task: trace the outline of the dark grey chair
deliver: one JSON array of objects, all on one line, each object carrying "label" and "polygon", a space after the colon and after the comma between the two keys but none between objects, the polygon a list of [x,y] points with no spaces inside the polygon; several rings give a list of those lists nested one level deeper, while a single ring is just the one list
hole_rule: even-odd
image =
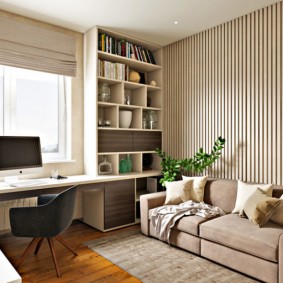
[{"label": "dark grey chair", "polygon": [[10,217],[11,231],[14,236],[23,237],[33,237],[33,239],[23,254],[16,267],[17,269],[26,258],[32,249],[36,246],[34,254],[37,254],[44,238],[47,238],[52,255],[58,278],[61,277],[57,262],[53,243],[53,239],[57,240],[65,247],[77,257],[77,254],[62,238],[59,234],[69,227],[72,221],[74,209],[77,188],[74,186],[56,195],[42,195],[38,197],[38,206],[32,207],[16,207],[10,209]]}]

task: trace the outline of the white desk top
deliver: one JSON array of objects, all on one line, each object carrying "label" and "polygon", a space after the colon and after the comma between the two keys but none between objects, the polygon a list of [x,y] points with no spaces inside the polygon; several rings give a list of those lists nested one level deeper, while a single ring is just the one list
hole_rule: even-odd
[{"label": "white desk top", "polygon": [[2,252],[0,250],[0,283],[21,283],[22,281],[21,277],[20,276]]},{"label": "white desk top", "polygon": [[125,175],[113,175],[95,176],[82,175],[70,176],[66,179],[61,179],[59,180],[47,178],[46,177],[47,183],[38,185],[34,185],[29,187],[12,187],[5,183],[0,181],[0,194],[9,193],[19,192],[33,190],[37,190],[49,188],[56,188],[66,186],[79,185],[95,183],[114,181],[129,179],[138,178],[148,177],[153,176],[157,176],[161,174],[161,172],[156,170],[151,170],[146,172],[140,173],[128,173]]}]

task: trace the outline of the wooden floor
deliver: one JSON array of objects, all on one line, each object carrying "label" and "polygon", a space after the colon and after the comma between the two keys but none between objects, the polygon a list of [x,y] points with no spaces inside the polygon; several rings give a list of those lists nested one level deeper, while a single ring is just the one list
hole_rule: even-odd
[{"label": "wooden floor", "polygon": [[[121,230],[138,229],[137,225],[105,233],[98,231],[76,220],[61,236],[79,253],[77,257],[74,256],[55,240],[55,248],[59,267],[62,274],[61,278],[57,278],[47,240],[44,241],[40,250],[36,256],[32,252],[25,261],[19,268],[18,271],[24,282],[83,282],[110,282],[133,283],[141,281],[132,276],[112,263],[83,245],[84,242],[96,239],[107,234],[119,233]],[[0,234],[0,249],[6,256],[13,265],[15,264],[31,240],[30,238],[19,238],[12,236],[10,233]]]}]

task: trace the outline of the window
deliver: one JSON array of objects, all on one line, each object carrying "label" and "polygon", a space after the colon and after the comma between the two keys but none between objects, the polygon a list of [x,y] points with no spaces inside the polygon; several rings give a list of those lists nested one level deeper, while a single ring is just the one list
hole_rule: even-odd
[{"label": "window", "polygon": [[4,66],[0,66],[0,134],[5,135],[40,136],[41,140],[41,144],[44,161],[61,160],[66,158],[67,105],[69,89],[70,79],[66,77],[58,75],[35,71]]}]

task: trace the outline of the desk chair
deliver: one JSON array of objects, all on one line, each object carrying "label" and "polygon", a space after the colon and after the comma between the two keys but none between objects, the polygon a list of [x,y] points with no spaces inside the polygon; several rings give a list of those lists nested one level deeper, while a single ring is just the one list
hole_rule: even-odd
[{"label": "desk chair", "polygon": [[34,254],[37,254],[44,238],[47,238],[52,255],[58,278],[61,277],[57,262],[53,243],[53,239],[57,240],[65,247],[76,256],[78,255],[73,249],[69,247],[67,243],[63,240],[59,234],[69,227],[72,221],[75,203],[76,192],[77,190],[76,185],[70,188],[57,195],[42,195],[38,197],[38,206],[34,207],[16,207],[10,209],[10,217],[11,231],[14,236],[23,237],[33,237],[33,239],[24,252],[17,265],[16,268],[18,268],[26,258],[32,249],[36,246]]}]

